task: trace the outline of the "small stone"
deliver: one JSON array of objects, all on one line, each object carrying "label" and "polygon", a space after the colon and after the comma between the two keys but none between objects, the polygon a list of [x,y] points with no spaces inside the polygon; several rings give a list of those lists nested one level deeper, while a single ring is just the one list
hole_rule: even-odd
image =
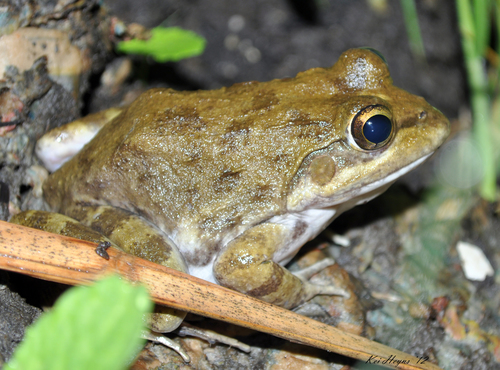
[{"label": "small stone", "polygon": [[479,281],[484,281],[487,276],[494,276],[494,271],[492,265],[479,247],[466,242],[459,241],[457,244],[457,249],[465,276],[470,280]]}]

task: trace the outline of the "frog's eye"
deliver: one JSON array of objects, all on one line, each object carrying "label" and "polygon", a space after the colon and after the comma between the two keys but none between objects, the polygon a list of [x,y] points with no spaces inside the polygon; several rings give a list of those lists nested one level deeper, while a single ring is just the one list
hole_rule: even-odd
[{"label": "frog's eye", "polygon": [[385,107],[381,105],[370,105],[359,111],[354,118],[348,130],[348,136],[350,143],[359,149],[364,150],[373,150],[381,148],[389,142],[393,135],[394,129],[391,112]]}]

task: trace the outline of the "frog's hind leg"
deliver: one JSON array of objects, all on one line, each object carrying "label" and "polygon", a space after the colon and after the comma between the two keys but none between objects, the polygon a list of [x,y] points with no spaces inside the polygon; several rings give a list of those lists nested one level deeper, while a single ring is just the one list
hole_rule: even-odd
[{"label": "frog's hind leg", "polygon": [[271,303],[287,308],[293,308],[319,294],[336,295],[347,295],[343,289],[331,286],[322,286],[309,283],[306,278],[331,264],[332,260],[327,260],[295,274],[273,261],[274,254],[287,243],[289,231],[285,225],[272,223],[264,223],[253,227],[229,243],[216,259],[214,266],[214,274],[220,284]]},{"label": "frog's hind leg", "polygon": [[[178,250],[163,233],[145,220],[128,212],[110,207],[86,207],[71,215],[80,218],[82,222],[67,216],[56,213],[41,211],[26,211],[12,217],[10,222],[59,234],[97,243],[108,243],[126,252],[187,273],[187,268]],[[154,331],[161,333],[169,332],[174,330],[183,322],[186,312],[163,306],[155,306],[155,312],[147,317],[148,326]],[[158,335],[151,334],[144,337],[160,342],[176,351],[184,360],[189,361],[189,356],[177,343],[167,338],[160,340]]]},{"label": "frog's hind leg", "polygon": [[[41,211],[26,211],[12,217],[10,222],[59,234],[97,243],[107,242],[121,250],[134,255],[183,272],[187,272],[187,268],[182,257],[177,249],[163,233],[147,221],[126,211],[106,206],[99,207],[85,207],[72,212],[73,218],[56,213]],[[155,313],[148,318],[148,324],[151,329],[157,332],[163,333],[175,330],[182,322],[186,314],[185,312],[162,306],[157,306]]]},{"label": "frog's hind leg", "polygon": [[[143,218],[130,212],[110,206],[88,206],[71,208],[67,213],[85,225],[102,234],[120,247],[125,252],[161,265],[183,272],[189,272],[184,260],[177,248],[167,236],[155,226]],[[163,306],[156,306],[155,311],[149,318],[148,325],[154,332],[165,333],[174,330],[182,323],[186,313],[175,309]]]}]

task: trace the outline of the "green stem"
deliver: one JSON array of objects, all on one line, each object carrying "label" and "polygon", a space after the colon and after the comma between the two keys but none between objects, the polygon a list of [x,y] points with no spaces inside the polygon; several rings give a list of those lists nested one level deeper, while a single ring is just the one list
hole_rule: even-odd
[{"label": "green stem", "polygon": [[462,46],[464,53],[465,64],[471,96],[471,105],[473,121],[473,135],[481,155],[484,174],[480,188],[480,193],[483,198],[490,201],[495,200],[496,186],[496,179],[492,137],[491,135],[490,110],[491,110],[490,99],[488,92],[488,83],[486,71],[484,65],[484,57],[479,53],[483,48],[477,43],[483,38],[475,33],[479,28],[475,27],[472,8],[469,0],[456,0],[460,32],[462,36]]},{"label": "green stem", "polygon": [[413,55],[420,61],[425,62],[425,50],[418,21],[418,17],[416,7],[414,0],[401,0],[401,4],[409,41],[411,50]]}]

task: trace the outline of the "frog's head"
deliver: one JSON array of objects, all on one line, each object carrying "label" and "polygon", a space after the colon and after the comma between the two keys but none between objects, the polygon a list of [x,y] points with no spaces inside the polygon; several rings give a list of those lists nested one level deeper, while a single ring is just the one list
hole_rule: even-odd
[{"label": "frog's head", "polygon": [[332,105],[332,117],[338,130],[333,141],[327,146],[310,152],[301,165],[292,183],[288,199],[288,210],[333,207],[341,211],[369,200],[378,195],[397,179],[423,162],[444,142],[449,133],[449,123],[442,113],[428,104],[423,98],[411,94],[394,86],[385,61],[376,53],[367,49],[354,49],[346,51],[334,66],[322,72],[323,77],[330,75],[330,90],[335,92],[330,101]]}]

